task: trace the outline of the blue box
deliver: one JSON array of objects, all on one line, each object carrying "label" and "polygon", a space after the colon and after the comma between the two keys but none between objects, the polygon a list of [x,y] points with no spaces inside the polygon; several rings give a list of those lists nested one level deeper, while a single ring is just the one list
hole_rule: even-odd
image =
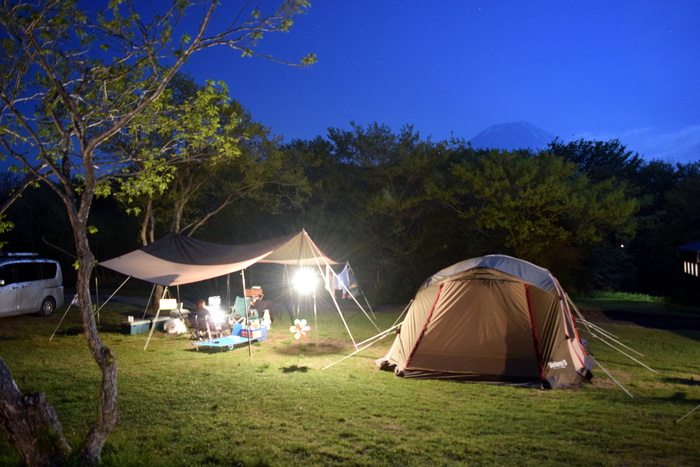
[{"label": "blue box", "polygon": [[164,330],[165,323],[171,318],[168,317],[159,317],[157,320],[151,319],[134,320],[133,322],[122,322],[121,329],[122,334],[133,335],[148,332],[151,328],[151,326],[154,322],[155,330],[162,331]]}]

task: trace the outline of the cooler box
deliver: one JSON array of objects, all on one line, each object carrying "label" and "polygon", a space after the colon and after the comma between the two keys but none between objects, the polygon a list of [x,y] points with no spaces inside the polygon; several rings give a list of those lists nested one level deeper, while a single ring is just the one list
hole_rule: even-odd
[{"label": "cooler box", "polygon": [[143,333],[148,332],[150,329],[152,324],[155,320],[155,330],[162,331],[164,330],[165,323],[171,318],[167,317],[160,317],[156,320],[150,319],[135,320],[132,322],[123,322],[121,326],[121,330],[122,334],[126,334],[131,335]]},{"label": "cooler box", "polygon": [[254,339],[258,339],[262,338],[262,328],[256,329],[251,329],[243,328],[240,332],[240,336],[244,338]]}]

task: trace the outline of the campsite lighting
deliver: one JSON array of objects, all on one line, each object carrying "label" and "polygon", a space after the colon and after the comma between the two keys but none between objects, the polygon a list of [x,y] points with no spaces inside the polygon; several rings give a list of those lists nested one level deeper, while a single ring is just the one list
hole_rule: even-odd
[{"label": "campsite lighting", "polygon": [[214,323],[219,324],[224,322],[226,318],[224,311],[220,308],[212,309],[214,308],[208,308],[211,319]]},{"label": "campsite lighting", "polygon": [[221,300],[220,296],[212,296],[208,298],[207,308],[209,312],[212,321],[217,324],[221,323],[227,318],[224,312],[221,308]]},{"label": "campsite lighting", "polygon": [[300,268],[295,274],[293,278],[293,284],[295,289],[301,294],[308,294],[314,292],[316,287],[317,282],[317,278],[313,270],[305,268]]}]

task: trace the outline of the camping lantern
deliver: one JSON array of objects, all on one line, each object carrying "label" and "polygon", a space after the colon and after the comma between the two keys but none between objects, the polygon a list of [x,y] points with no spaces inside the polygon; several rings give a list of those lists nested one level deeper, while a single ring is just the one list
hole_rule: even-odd
[{"label": "camping lantern", "polygon": [[302,268],[296,272],[294,276],[293,281],[294,288],[301,294],[308,294],[314,292],[316,287],[317,281],[316,275],[312,269]]},{"label": "camping lantern", "polygon": [[219,324],[223,322],[226,317],[224,312],[221,308],[221,296],[212,296],[208,297],[207,308],[211,317],[211,319],[214,323]]}]

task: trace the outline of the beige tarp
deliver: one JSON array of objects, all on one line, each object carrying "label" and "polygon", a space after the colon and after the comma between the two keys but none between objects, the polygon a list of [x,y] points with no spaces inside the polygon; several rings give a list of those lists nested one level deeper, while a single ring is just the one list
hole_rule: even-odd
[{"label": "beige tarp", "polygon": [[247,245],[226,245],[204,242],[176,234],[170,234],[149,245],[124,255],[99,263],[104,267],[141,280],[165,286],[186,284],[221,276],[244,269],[258,262],[305,266],[314,266],[338,264],[323,253],[313,242],[305,230],[296,234],[271,239]]}]

